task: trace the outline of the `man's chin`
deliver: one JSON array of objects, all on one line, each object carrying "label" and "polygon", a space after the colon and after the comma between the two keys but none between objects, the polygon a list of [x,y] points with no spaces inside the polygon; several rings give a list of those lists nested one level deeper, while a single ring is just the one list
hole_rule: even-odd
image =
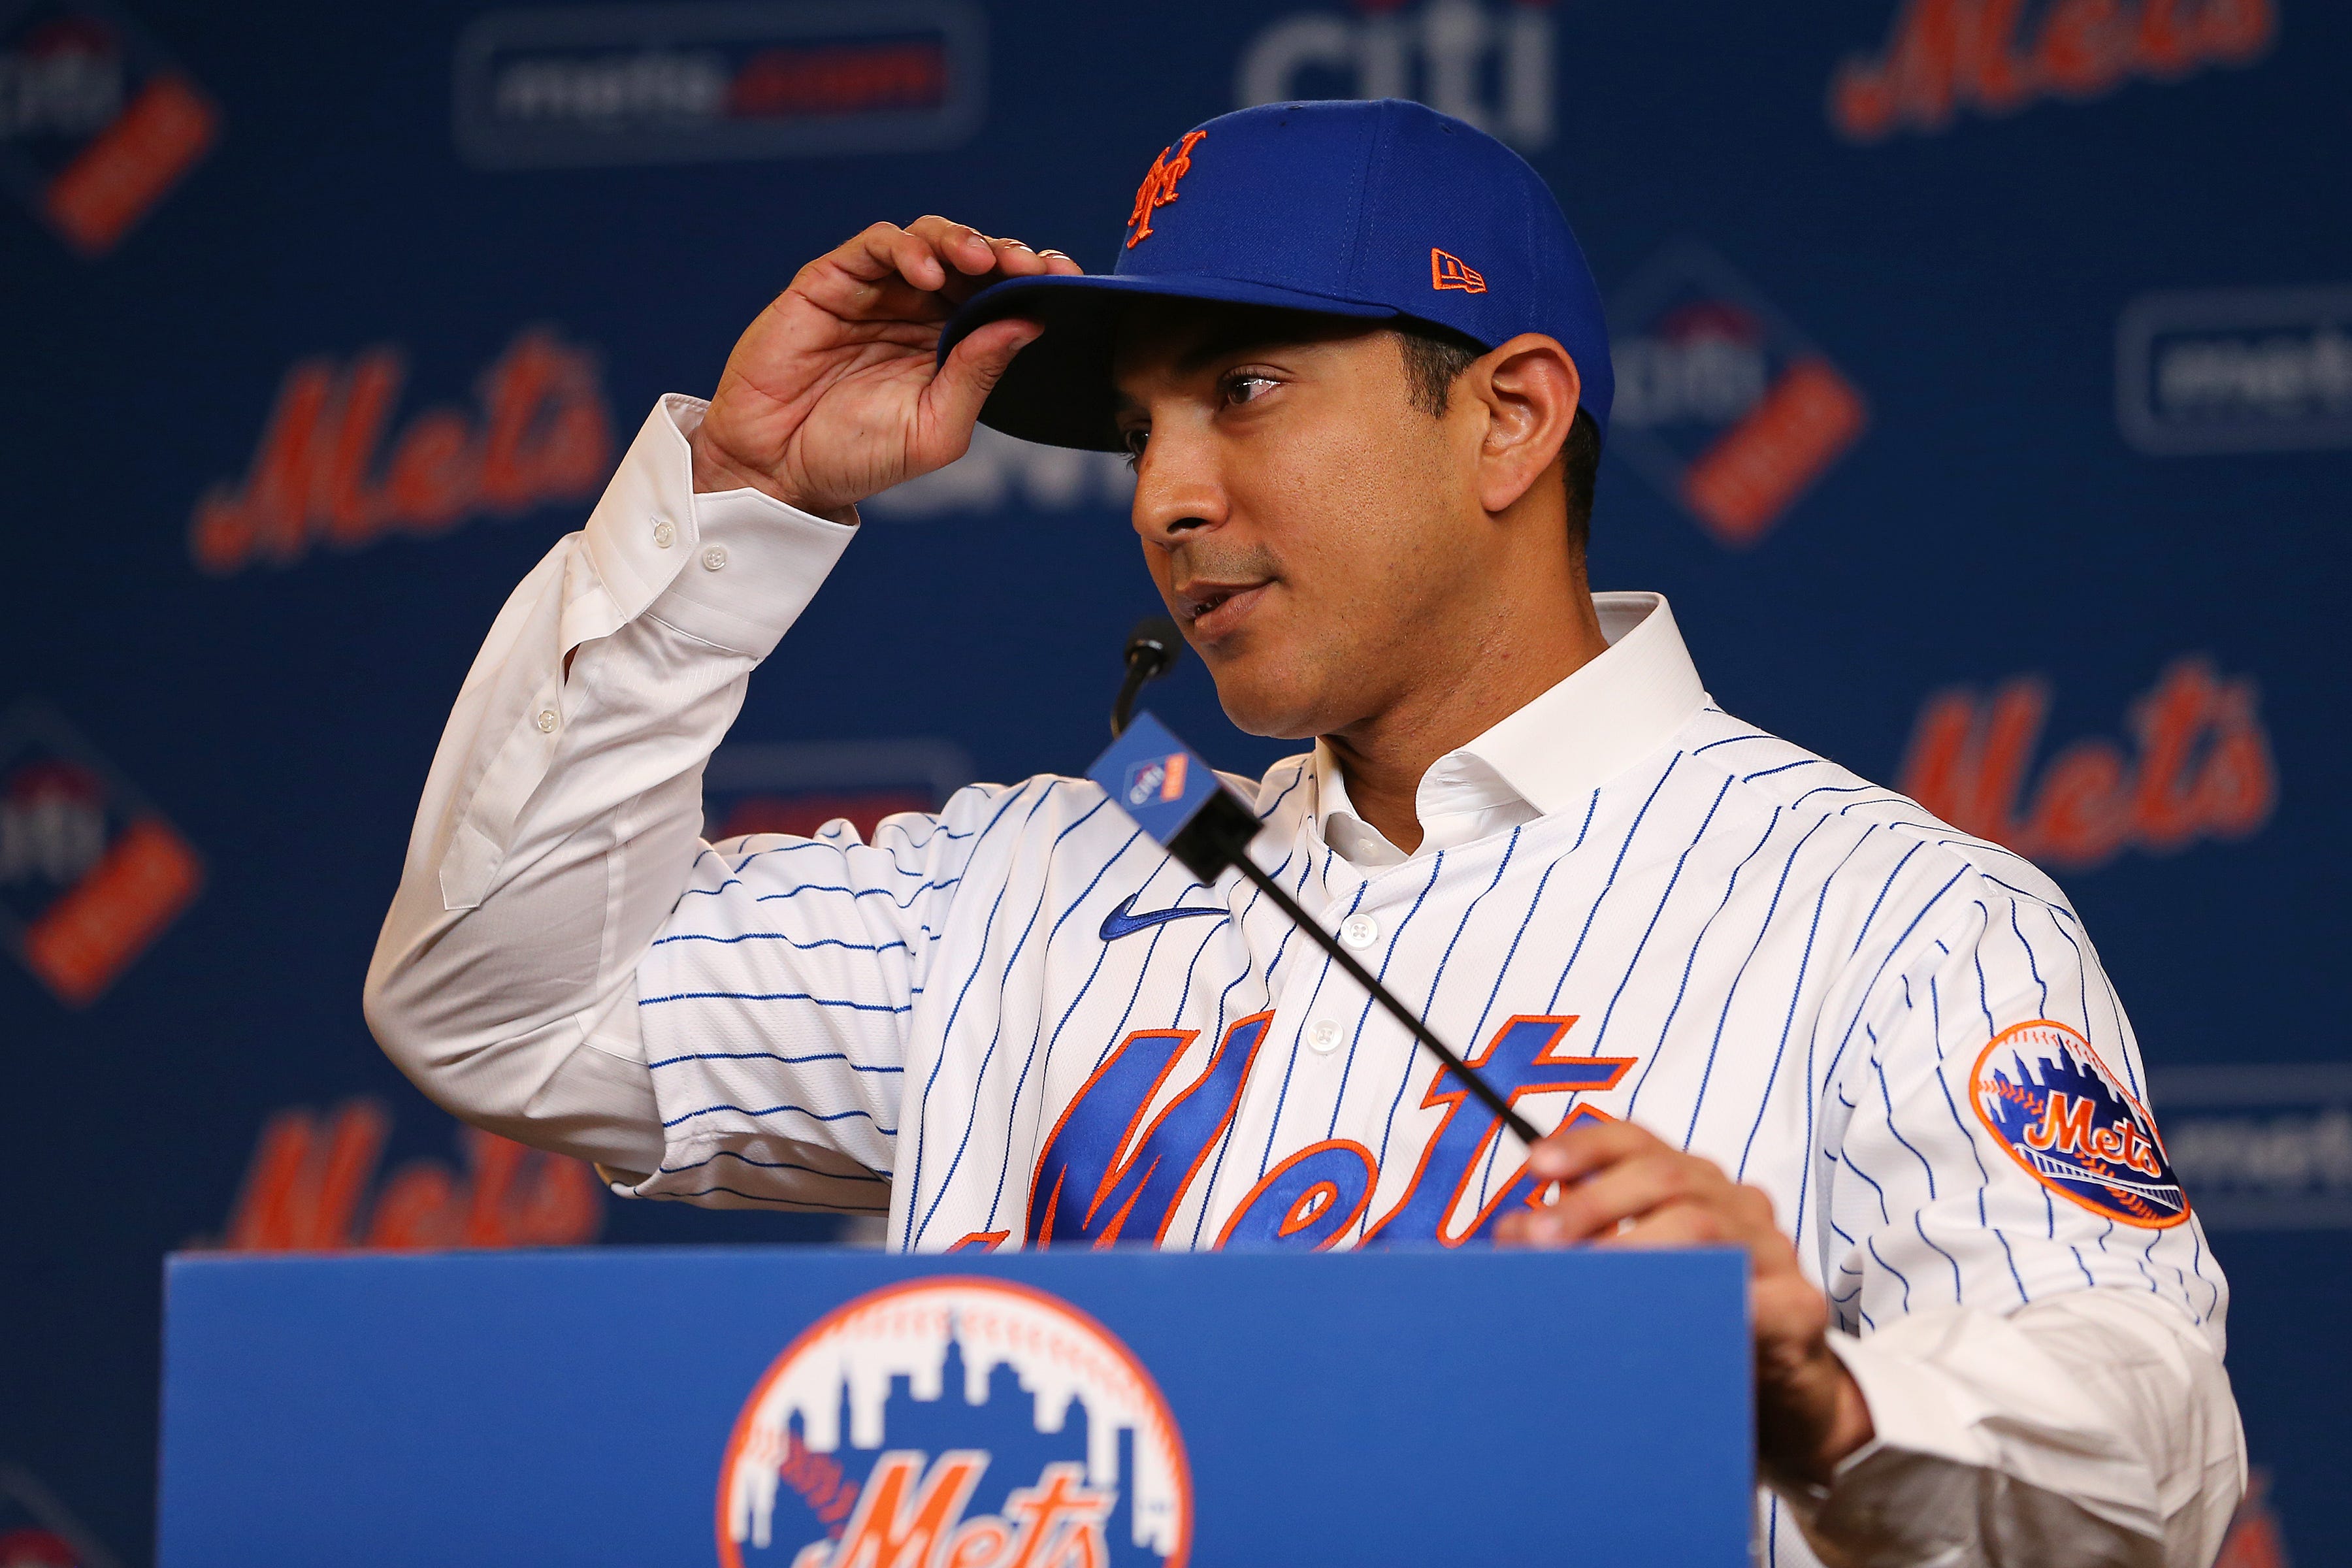
[{"label": "man's chin", "polygon": [[1231,723],[1246,733],[1269,739],[1312,740],[1324,731],[1320,718],[1321,705],[1312,700],[1309,695],[1275,684],[1264,684],[1245,679],[1241,670],[1212,668],[1222,707]]}]

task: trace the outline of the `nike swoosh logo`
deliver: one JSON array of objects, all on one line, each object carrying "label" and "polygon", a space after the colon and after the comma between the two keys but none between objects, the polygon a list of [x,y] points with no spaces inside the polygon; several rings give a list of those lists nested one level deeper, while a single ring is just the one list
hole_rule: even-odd
[{"label": "nike swoosh logo", "polygon": [[1176,907],[1138,913],[1132,912],[1139,890],[1107,914],[1100,929],[1101,938],[1106,943],[1164,922],[1194,916],[1225,916],[1229,911],[1220,907]]}]

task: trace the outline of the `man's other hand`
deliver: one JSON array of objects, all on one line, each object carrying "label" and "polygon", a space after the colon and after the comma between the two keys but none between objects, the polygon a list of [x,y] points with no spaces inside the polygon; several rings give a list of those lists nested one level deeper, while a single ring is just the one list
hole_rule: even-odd
[{"label": "man's other hand", "polygon": [[1793,1243],[1776,1227],[1770,1197],[1757,1187],[1736,1184],[1713,1162],[1682,1152],[1632,1122],[1587,1117],[1554,1132],[1533,1150],[1527,1169],[1549,1201],[1517,1210],[1498,1221],[1495,1233],[1498,1245],[1528,1247],[1595,1246],[1627,1249],[1730,1245],[1749,1254],[1750,1307],[1755,1342],[1759,1460],[1769,1475],[1800,1484],[1825,1484],[1840,1462],[1873,1436],[1869,1413],[1857,1384],[1828,1346],[1829,1302],[1802,1274]]},{"label": "man's other hand", "polygon": [[904,228],[880,222],[805,267],[745,331],[731,353],[705,419],[692,438],[695,488],[699,491],[753,487],[814,514],[849,523],[858,500],[943,466],[965,453],[983,402],[1016,353],[1043,330],[1016,318],[991,323],[968,335],[935,372],[934,357],[940,331],[955,308],[982,289],[1006,278],[1081,271],[1075,260],[931,216]]}]

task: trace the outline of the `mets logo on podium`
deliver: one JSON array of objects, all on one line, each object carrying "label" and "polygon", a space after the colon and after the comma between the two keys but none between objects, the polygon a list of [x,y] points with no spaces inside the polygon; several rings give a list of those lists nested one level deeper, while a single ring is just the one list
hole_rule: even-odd
[{"label": "mets logo on podium", "polygon": [[1192,1518],[1190,1468],[1180,1433],[1158,1385],[1128,1348],[1095,1320],[1047,1293],[997,1279],[943,1276],[877,1289],[826,1315],[792,1343],[763,1374],[740,1412],[727,1447],[717,1501],[717,1546],[724,1568],[772,1563],[796,1568],[1181,1568],[1189,1554]]},{"label": "mets logo on podium", "polygon": [[1983,1124],[2016,1161],[2048,1189],[2118,1223],[2155,1230],[2179,1225],[2190,1213],[2185,1191],[2171,1169],[2151,1116],[2097,1057],[2083,1036],[2061,1023],[2037,1019],[2003,1031],[1984,1048],[1973,1068],[1971,1100]]}]

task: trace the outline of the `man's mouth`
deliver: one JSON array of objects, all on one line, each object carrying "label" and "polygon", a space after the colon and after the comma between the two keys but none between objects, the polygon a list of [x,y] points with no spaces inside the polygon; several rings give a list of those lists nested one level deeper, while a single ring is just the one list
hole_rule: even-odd
[{"label": "man's mouth", "polygon": [[1271,579],[1254,583],[1187,583],[1177,591],[1179,612],[1187,630],[1197,639],[1213,641],[1230,633],[1248,616],[1271,584]]}]

